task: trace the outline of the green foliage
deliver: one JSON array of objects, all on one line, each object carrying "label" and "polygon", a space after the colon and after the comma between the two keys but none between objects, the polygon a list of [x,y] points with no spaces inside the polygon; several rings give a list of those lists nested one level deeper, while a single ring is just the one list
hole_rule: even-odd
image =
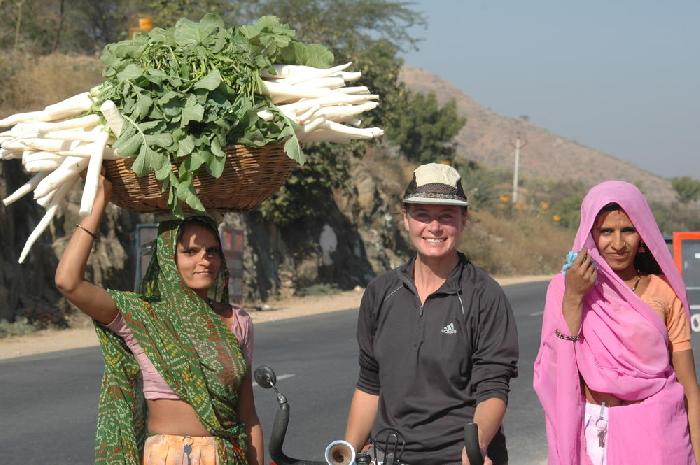
[{"label": "green foliage", "polygon": [[30,323],[27,318],[18,318],[13,324],[5,320],[4,319],[0,320],[0,339],[9,337],[18,336],[22,336],[30,334],[35,332],[39,329]]},{"label": "green foliage", "polygon": [[[224,169],[225,156],[224,147],[236,143],[257,147],[286,140],[285,149],[290,157],[301,163],[305,160],[295,136],[293,123],[281,114],[262,93],[261,71],[270,69],[274,63],[331,66],[333,56],[329,51],[320,47],[309,47],[294,40],[295,33],[275,17],[262,17],[253,25],[227,29],[219,16],[207,15],[198,22],[182,19],[169,29],[156,28],[147,34],[139,34],[133,39],[106,46],[102,57],[105,67],[105,81],[99,92],[100,102],[113,99],[127,123],[115,144],[115,150],[123,155],[135,156],[133,171],[140,176],[152,171],[169,193],[168,202],[173,212],[180,213],[182,201],[195,210],[205,210],[192,187],[193,174],[204,165],[213,177],[219,177]],[[268,110],[276,116],[270,121],[265,121],[256,114],[262,110]],[[172,165],[179,167],[176,173],[171,169]]]},{"label": "green foliage", "polygon": [[263,15],[275,15],[298,32],[301,41],[313,43],[320,43],[330,47],[334,52],[342,52],[346,55],[351,55],[355,51],[361,50],[378,41],[384,41],[399,49],[406,47],[415,47],[417,40],[409,32],[417,26],[425,26],[425,21],[419,13],[410,8],[406,2],[393,0],[262,0],[254,2],[245,2],[240,14],[245,15],[249,20]]},{"label": "green foliage", "polygon": [[326,143],[317,144],[305,150],[308,156],[308,163],[294,171],[285,184],[269,199],[260,206],[260,211],[264,218],[282,227],[288,227],[303,220],[322,217],[332,208],[333,198],[332,190],[336,188],[347,188],[349,179],[350,156],[359,156],[363,148],[363,143],[355,142],[346,146]]},{"label": "green foliage", "polygon": [[700,181],[688,176],[683,176],[681,177],[675,177],[671,179],[672,186],[675,191],[679,201],[684,204],[692,202],[700,198]]},{"label": "green foliage", "polygon": [[393,113],[390,123],[387,127],[387,135],[389,139],[400,147],[402,153],[409,159],[421,164],[443,160],[453,161],[455,153],[455,147],[451,141],[454,137],[465,124],[466,119],[460,116],[453,100],[441,107],[433,93],[424,94],[405,91],[400,94],[400,112]]},{"label": "green foliage", "polygon": [[[424,24],[422,17],[402,2],[389,0],[270,0],[251,5],[242,9],[247,18],[266,14],[275,14],[297,31],[299,40],[309,43],[321,43],[331,49],[338,63],[353,61],[352,69],[362,73],[362,78],[358,85],[366,85],[371,92],[381,96],[379,108],[362,116],[364,126],[376,125],[386,129],[397,114],[403,111],[399,95],[404,86],[397,80],[402,63],[397,53],[405,47],[415,47],[416,41],[409,33],[410,28]],[[332,189],[346,186],[349,181],[349,161],[354,156],[362,156],[365,143],[356,142],[348,145],[318,144],[305,149],[309,161],[294,173],[280,191],[260,206],[263,217],[281,226],[289,226],[297,222],[323,215],[333,203]]]},{"label": "green foliage", "polygon": [[577,229],[580,221],[580,210],[581,202],[587,191],[585,187],[582,183],[574,181],[558,181],[549,183],[541,183],[541,190],[543,194],[543,200],[548,200],[550,204],[549,212],[553,215],[558,215],[560,218],[559,225],[568,229]]},{"label": "green foliage", "polygon": [[687,204],[681,204],[675,203],[670,205],[652,202],[651,207],[654,213],[655,218],[662,232],[667,235],[671,235],[673,232],[682,231],[700,231],[700,212],[698,208],[694,208]]},{"label": "green foliage", "polygon": [[501,170],[488,169],[480,165],[474,161],[469,161],[465,164],[458,163],[454,166],[460,173],[463,187],[469,201],[471,209],[492,208],[498,204],[499,198],[498,185],[508,181],[510,174]]}]

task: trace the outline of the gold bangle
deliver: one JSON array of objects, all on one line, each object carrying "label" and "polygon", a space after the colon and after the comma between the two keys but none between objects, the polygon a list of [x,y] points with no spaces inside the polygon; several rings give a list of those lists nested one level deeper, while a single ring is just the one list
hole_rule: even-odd
[{"label": "gold bangle", "polygon": [[581,338],[581,335],[571,336],[567,335],[563,333],[557,329],[555,329],[555,334],[558,338],[569,341],[575,342]]},{"label": "gold bangle", "polygon": [[90,231],[86,228],[79,224],[76,224],[76,228],[78,228],[89,234],[93,239],[93,240],[97,240],[97,238],[96,234]]}]

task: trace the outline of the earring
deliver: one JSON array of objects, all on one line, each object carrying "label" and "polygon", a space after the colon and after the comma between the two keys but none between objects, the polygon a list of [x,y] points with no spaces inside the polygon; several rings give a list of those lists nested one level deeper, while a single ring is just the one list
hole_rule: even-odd
[{"label": "earring", "polygon": [[638,253],[646,253],[647,251],[644,243],[642,241],[638,249]]}]

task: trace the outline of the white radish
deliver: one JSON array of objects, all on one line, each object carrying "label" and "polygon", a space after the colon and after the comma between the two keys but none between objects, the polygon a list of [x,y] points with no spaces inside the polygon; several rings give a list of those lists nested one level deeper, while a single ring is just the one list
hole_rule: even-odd
[{"label": "white radish", "polygon": [[51,152],[39,151],[24,151],[22,158],[22,163],[26,163],[39,160],[54,160],[63,161],[64,157],[55,153]]},{"label": "white radish", "polygon": [[4,160],[17,159],[22,158],[23,151],[12,151],[8,150],[3,147],[4,148],[0,148],[0,159]]},{"label": "white radish", "polygon": [[344,87],[336,89],[336,92],[339,92],[345,94],[369,94],[369,89],[365,86],[353,86],[351,87]]},{"label": "white radish", "polygon": [[72,142],[58,139],[29,138],[25,139],[18,139],[8,145],[3,143],[3,147],[7,147],[11,150],[15,150],[15,146],[17,148],[24,147],[25,150],[56,152],[70,148]]},{"label": "white radish", "polygon": [[65,184],[66,180],[78,174],[85,168],[89,161],[89,159],[85,157],[78,157],[68,156],[58,168],[41,181],[34,191],[34,197],[39,198],[44,196],[50,191],[55,189],[59,186]]},{"label": "white radish", "polygon": [[50,117],[51,120],[61,119],[70,116],[75,116],[90,110],[93,106],[93,102],[88,93],[85,92],[68,98],[61,102],[47,106],[44,110]]},{"label": "white radish", "polygon": [[34,190],[39,183],[47,174],[45,173],[37,173],[26,183],[19,188],[9,196],[3,199],[3,204],[7,206],[13,203],[25,195]]},{"label": "white radish", "polygon": [[304,126],[303,127],[303,133],[307,134],[313,131],[325,123],[326,123],[326,118],[322,117],[317,117],[319,118],[316,118],[312,121]]},{"label": "white radish", "polygon": [[124,121],[121,114],[112,100],[106,100],[100,107],[100,111],[104,116],[108,126],[116,137],[120,135],[123,129]]},{"label": "white radish", "polygon": [[36,160],[28,162],[23,164],[24,169],[29,173],[48,172],[54,170],[59,166],[60,166],[61,162],[57,160],[46,159],[42,160]]},{"label": "white radish", "polygon": [[83,143],[76,145],[74,145],[66,150],[56,151],[60,155],[66,156],[83,157],[91,157],[95,150],[97,146],[97,142],[93,143]]},{"label": "white radish", "polygon": [[325,96],[332,92],[330,89],[285,84],[267,81],[263,81],[263,93],[270,96],[274,103],[276,98],[290,98],[294,99],[305,98],[315,98]]},{"label": "white radish", "polygon": [[346,135],[360,139],[369,139],[381,136],[385,132],[381,129],[376,127],[368,128],[358,128],[342,124],[327,120],[323,125],[325,127],[340,134]]},{"label": "white radish", "polygon": [[64,130],[58,131],[47,132],[42,136],[47,139],[54,139],[70,141],[93,142],[100,140],[99,132],[91,131],[69,130]]},{"label": "white radish", "polygon": [[352,82],[357,80],[361,78],[361,72],[341,72],[340,75],[345,82]]},{"label": "white radish", "polygon": [[348,135],[342,134],[326,129],[317,129],[307,134],[297,134],[297,135],[301,143],[318,142],[322,142],[326,141],[328,142],[347,143],[353,140],[353,137]]},{"label": "white radish", "polygon": [[[319,88],[326,88],[333,89],[342,87],[346,84],[342,77],[324,77],[306,81],[300,84],[307,89],[312,87]],[[287,80],[275,81],[276,84],[295,85],[294,83],[291,83]]]},{"label": "white radish", "polygon": [[77,179],[72,182],[63,184],[56,193],[49,204],[46,212],[36,227],[32,232],[26,242],[20,255],[18,262],[23,263],[27,256],[32,246],[48,226],[55,215],[60,204],[75,183]]},{"label": "white radish", "polygon": [[40,123],[36,124],[40,131],[53,131],[80,128],[86,130],[96,127],[100,122],[100,117],[95,114],[90,114],[85,116],[67,119],[61,121]]},{"label": "white radish", "polygon": [[307,80],[328,76],[341,72],[349,67],[352,63],[350,62],[345,64],[330,68],[325,69],[299,65],[275,65],[275,74],[271,77],[296,79],[300,82]]},{"label": "white radish", "polygon": [[31,121],[48,121],[51,119],[49,113],[42,111],[33,111],[35,112],[19,113],[15,114],[8,117],[4,119],[0,120],[0,127],[9,127],[22,122]]},{"label": "white radish", "polygon": [[319,105],[315,105],[309,109],[305,112],[300,115],[297,119],[297,122],[302,123],[307,121],[311,119],[320,108],[320,106]]},{"label": "white radish", "polygon": [[78,129],[88,130],[100,123],[100,116],[93,114],[86,116],[64,120],[57,122],[29,122],[19,123],[10,130],[5,133],[0,134],[0,138],[4,134],[9,134],[19,138],[27,138],[38,137],[47,132],[62,131],[72,129]]},{"label": "white radish", "polygon": [[103,132],[95,143],[94,150],[89,161],[83,191],[79,213],[80,217],[85,217],[91,213],[97,190],[103,158],[103,153],[109,137],[109,133]]},{"label": "white radish", "polygon": [[378,102],[369,102],[359,105],[331,106],[320,108],[316,114],[319,116],[323,116],[331,120],[338,122],[349,119],[351,119],[358,114],[374,109],[378,106]]},{"label": "white radish", "polygon": [[278,108],[283,108],[287,111],[302,112],[307,110],[317,105],[320,106],[329,106],[349,104],[361,104],[378,99],[379,96],[374,94],[350,95],[335,92],[330,95],[323,97],[312,99],[303,100],[298,102],[282,105]]}]

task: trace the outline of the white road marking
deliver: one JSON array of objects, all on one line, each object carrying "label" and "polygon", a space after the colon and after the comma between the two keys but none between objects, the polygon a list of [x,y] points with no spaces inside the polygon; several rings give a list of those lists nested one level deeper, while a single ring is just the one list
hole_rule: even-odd
[{"label": "white road marking", "polygon": [[691,316],[691,327],[694,332],[700,333],[700,313],[696,313]]},{"label": "white road marking", "polygon": [[541,316],[543,313],[543,311],[538,311],[529,314],[530,317],[534,317]]},{"label": "white road marking", "polygon": [[[294,374],[283,374],[276,377],[277,381],[293,377],[296,375]],[[259,386],[254,380],[253,382],[253,386],[255,387],[259,387]]]}]

